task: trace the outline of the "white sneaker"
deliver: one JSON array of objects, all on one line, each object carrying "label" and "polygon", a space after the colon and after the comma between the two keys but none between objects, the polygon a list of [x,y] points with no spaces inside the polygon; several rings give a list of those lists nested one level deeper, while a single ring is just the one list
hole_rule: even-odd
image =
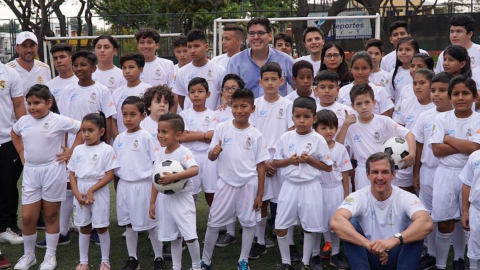
[{"label": "white sneaker", "polygon": [[7,228],[5,232],[0,233],[0,243],[8,243],[14,245],[24,244],[23,243],[23,237],[18,235],[9,228]]},{"label": "white sneaker", "polygon": [[45,255],[44,260],[41,265],[40,264],[39,270],[53,270],[55,269],[57,265],[56,256],[54,255]]},{"label": "white sneaker", "polygon": [[35,265],[36,265],[37,262],[34,253],[29,253],[24,255],[18,260],[18,261],[14,268],[14,270],[27,270],[31,267]]}]

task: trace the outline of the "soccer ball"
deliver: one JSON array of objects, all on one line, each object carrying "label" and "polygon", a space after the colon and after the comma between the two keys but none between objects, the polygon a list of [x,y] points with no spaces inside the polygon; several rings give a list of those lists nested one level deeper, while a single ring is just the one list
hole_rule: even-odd
[{"label": "soccer ball", "polygon": [[409,154],[408,150],[409,150],[408,142],[403,138],[397,137],[392,137],[385,142],[382,147],[383,151],[384,152],[390,155],[393,159],[395,163],[395,170],[398,170],[404,166],[404,161],[400,162],[400,160],[407,156]]},{"label": "soccer ball", "polygon": [[164,172],[168,172],[174,174],[184,171],[183,167],[178,161],[172,160],[165,160],[156,166],[153,172],[152,177],[153,184],[158,191],[164,194],[168,195],[172,195],[184,189],[187,184],[189,179],[182,179],[175,182],[167,185],[163,185],[159,184],[160,177],[162,176]]}]

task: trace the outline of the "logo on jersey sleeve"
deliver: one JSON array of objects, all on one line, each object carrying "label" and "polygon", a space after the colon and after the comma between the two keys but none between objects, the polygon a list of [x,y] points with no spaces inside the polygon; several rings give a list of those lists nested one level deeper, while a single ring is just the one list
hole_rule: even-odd
[{"label": "logo on jersey sleeve", "polygon": [[0,80],[0,89],[3,89],[1,90],[5,89],[6,85],[6,81],[4,80]]},{"label": "logo on jersey sleeve", "polygon": [[344,206],[349,206],[353,205],[354,201],[354,198],[350,197],[347,197],[342,204]]},{"label": "logo on jersey sleeve", "polygon": [[412,203],[411,206],[420,206],[424,204],[419,200],[415,199]]},{"label": "logo on jersey sleeve", "polygon": [[117,156],[115,155],[112,156],[112,161],[116,160],[117,158]]},{"label": "logo on jersey sleeve", "polygon": [[187,154],[185,158],[185,159],[187,162],[191,160],[192,158],[193,160],[193,156],[191,155],[189,155]]}]

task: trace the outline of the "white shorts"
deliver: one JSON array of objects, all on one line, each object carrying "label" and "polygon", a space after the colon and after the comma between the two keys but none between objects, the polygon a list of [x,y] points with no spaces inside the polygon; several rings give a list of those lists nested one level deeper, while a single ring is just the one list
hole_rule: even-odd
[{"label": "white shorts", "polygon": [[145,231],[157,226],[157,220],[154,220],[149,217],[149,211],[152,187],[152,183],[150,179],[148,179],[137,181],[125,181],[120,179],[117,188],[116,204],[118,225],[121,226],[125,226],[131,224],[134,231]]},{"label": "white shorts", "polygon": [[[88,206],[80,205],[77,200],[78,199],[74,198],[74,222],[75,226],[83,227],[92,224],[92,228],[105,228],[109,226],[110,202],[110,197],[109,184],[100,189],[94,192],[94,198],[95,200],[93,204]],[[78,190],[80,194],[81,193],[86,194],[89,189],[94,185],[98,183],[98,180],[77,179]]]},{"label": "white shorts", "polygon": [[156,212],[159,228],[159,240],[167,242],[176,240],[179,237],[183,236],[186,241],[196,239],[198,238],[196,230],[196,212],[195,203],[191,192],[180,192],[173,195],[167,195],[159,193],[157,197],[157,208]]},{"label": "white shorts", "polygon": [[436,168],[433,168],[422,165],[420,169],[420,188],[419,197],[420,201],[424,204],[425,207],[431,214],[432,210],[433,189],[435,173]]},{"label": "white shorts", "polygon": [[66,199],[67,182],[65,180],[65,174],[66,170],[65,163],[60,164],[55,161],[49,164],[33,165],[25,164],[23,171],[22,190],[22,205],[32,204],[41,200],[49,202],[60,202]]},{"label": "white shorts", "polygon": [[282,188],[280,192],[275,223],[275,229],[287,229],[297,224],[298,218],[302,227],[305,231],[318,233],[328,231],[328,226],[323,209],[323,190],[318,180],[303,182],[293,182],[286,180],[283,184]]},{"label": "white shorts", "polygon": [[459,177],[459,175],[463,168],[448,168],[441,165],[435,171],[433,190],[432,207],[432,217],[433,221],[438,222],[450,220],[460,219],[461,213],[461,190],[463,184]]},{"label": "white shorts", "polygon": [[227,184],[221,179],[217,182],[216,193],[210,209],[208,224],[208,226],[215,227],[222,227],[235,221],[235,217],[237,217],[242,227],[251,227],[255,226],[257,221],[260,221],[261,217],[261,211],[255,211],[254,206],[254,202],[258,192],[258,177],[253,177],[246,185],[239,187],[235,187]]},{"label": "white shorts", "polygon": [[325,222],[328,225],[331,218],[337,209],[342,203],[344,199],[344,191],[343,184],[341,182],[334,184],[322,185],[323,193],[323,211]]},{"label": "white shorts", "polygon": [[474,206],[470,206],[469,213],[470,236],[468,242],[468,250],[467,255],[469,259],[478,260],[480,259],[480,210],[475,208]]},{"label": "white shorts", "polygon": [[281,188],[284,182],[284,178],[281,171],[283,169],[281,168],[277,168],[275,175],[270,179],[272,181],[270,181],[272,193],[272,198],[269,200],[274,203],[278,203],[278,200]]},{"label": "white shorts", "polygon": [[201,192],[202,188],[205,193],[215,193],[216,185],[218,180],[218,176],[216,166],[216,161],[213,162],[208,159],[208,154],[200,152],[194,152],[193,154],[198,164],[199,172],[196,176],[191,179],[194,186],[193,190],[193,194],[197,194]]},{"label": "white shorts", "polygon": [[392,184],[397,186],[400,187],[409,187],[413,186],[413,166],[410,167],[406,169],[397,171],[395,179],[392,182]]},{"label": "white shorts", "polygon": [[355,190],[357,191],[367,186],[369,186],[371,185],[370,181],[367,177],[366,172],[366,168],[364,167],[357,166],[355,170]]},{"label": "white shorts", "polygon": [[267,177],[265,174],[264,189],[263,195],[262,197],[262,201],[268,201],[274,198],[273,191],[273,182],[274,182],[278,181],[276,180],[278,173],[277,171],[273,176],[274,177]]}]

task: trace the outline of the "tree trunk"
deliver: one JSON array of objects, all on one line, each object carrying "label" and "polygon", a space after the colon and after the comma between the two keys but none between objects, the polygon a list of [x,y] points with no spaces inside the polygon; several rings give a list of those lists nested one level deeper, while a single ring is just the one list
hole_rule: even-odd
[{"label": "tree trunk", "polygon": [[[301,44],[303,45],[303,32],[307,27],[307,21],[293,21],[292,24],[292,32],[294,36],[294,40],[296,45],[298,55],[301,56],[308,54],[307,50],[306,50],[305,46],[300,46]],[[309,12],[308,1],[306,0],[298,0],[298,4],[297,17],[307,17]]]},{"label": "tree trunk", "polygon": [[[86,3],[85,0],[79,0],[81,4],[81,6],[76,18],[77,18],[77,36],[82,36],[82,15],[85,8]],[[77,49],[75,50],[79,51],[81,46],[81,41],[79,38],[77,41]]]},{"label": "tree trunk", "polygon": [[61,4],[63,4],[65,0],[56,0],[52,5],[53,10],[55,14],[58,19],[60,27],[60,36],[64,37],[67,36],[67,32],[68,30],[66,21],[66,17],[62,12],[60,8]]},{"label": "tree trunk", "polygon": [[[85,12],[85,19],[87,26],[87,35],[89,36],[93,36],[93,29],[92,18],[92,14],[91,10],[93,6],[92,1],[93,0],[87,0],[87,4]],[[90,48],[92,45],[92,40],[90,39],[88,39],[87,44],[87,48]]]},{"label": "tree trunk", "polygon": [[[345,10],[349,1],[350,0],[338,0],[333,2],[328,12],[327,16],[336,16],[341,12]],[[327,37],[335,21],[336,20],[324,20],[326,21],[322,24],[321,28],[325,35],[325,37]]]}]

